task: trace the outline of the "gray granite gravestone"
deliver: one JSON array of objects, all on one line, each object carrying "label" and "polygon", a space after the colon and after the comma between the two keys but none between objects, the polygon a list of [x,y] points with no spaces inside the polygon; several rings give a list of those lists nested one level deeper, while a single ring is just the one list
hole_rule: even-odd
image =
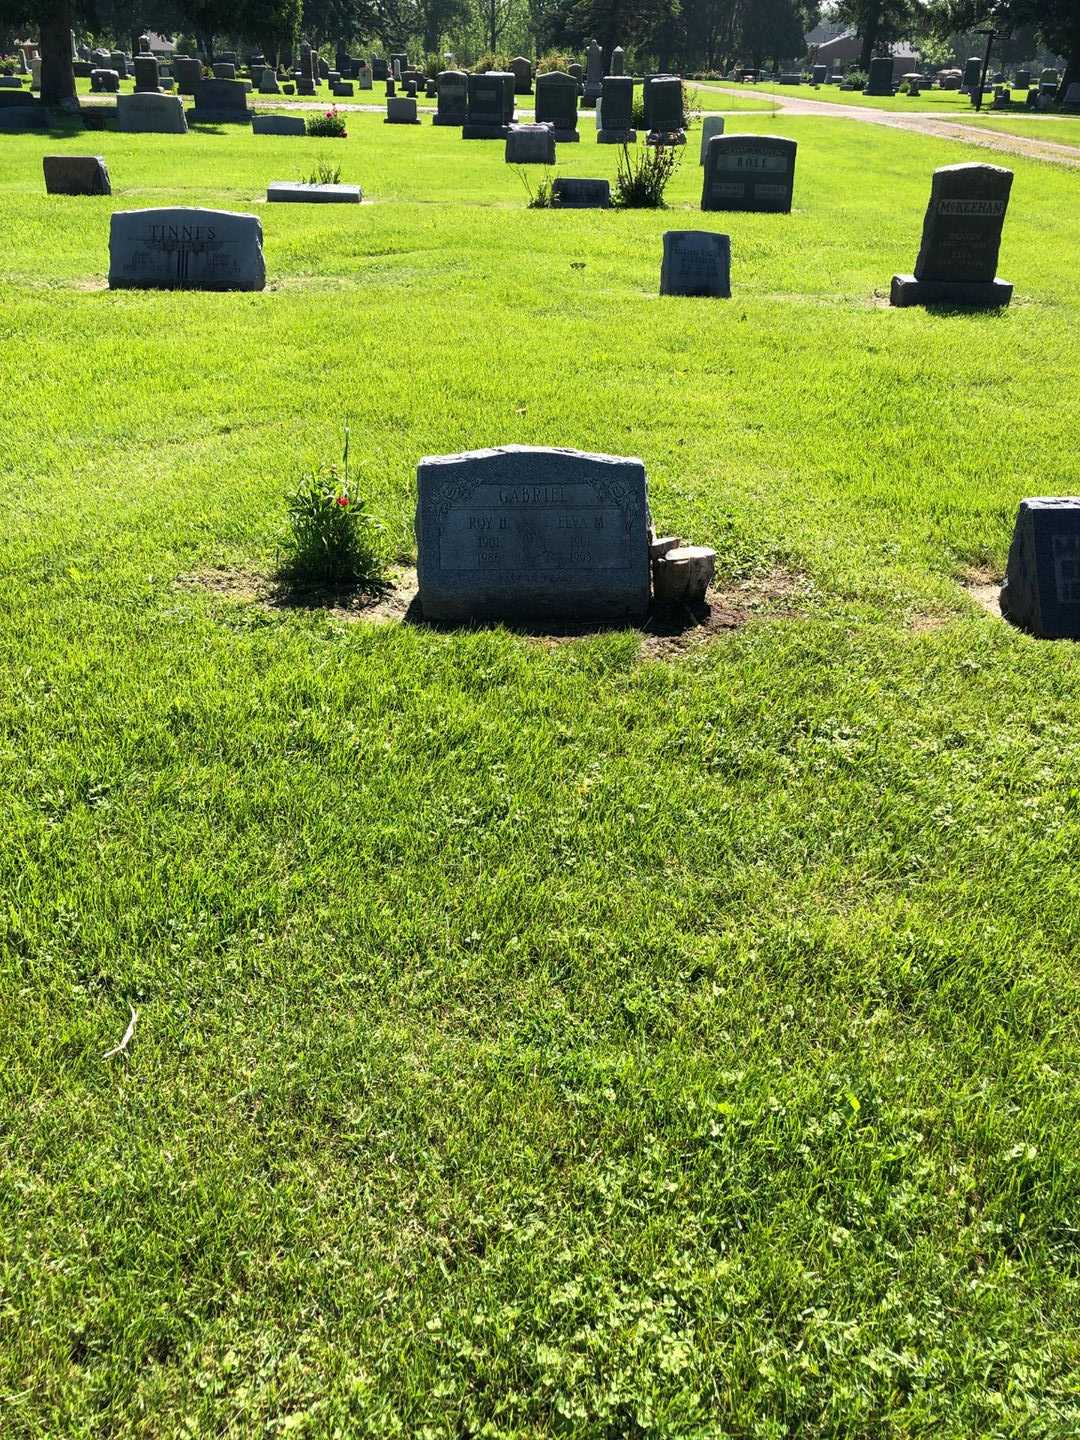
[{"label": "gray granite gravestone", "polygon": [[552,208],[610,208],[610,182],[604,179],[558,177],[553,181],[551,202]]},{"label": "gray granite gravestone", "polygon": [[1080,497],[1032,497],[1020,501],[999,604],[1004,617],[1039,637],[1080,639]]},{"label": "gray granite gravestone", "polygon": [[386,99],[386,113],[383,123],[399,125],[405,124],[416,125],[420,123],[418,115],[416,98],[403,96],[392,96]]},{"label": "gray granite gravestone", "polygon": [[663,255],[660,285],[660,295],[730,298],[730,236],[707,231],[666,231],[663,237]]},{"label": "gray granite gravestone", "polygon": [[819,85],[826,83],[828,68],[826,65],[815,65],[812,69],[812,84]]},{"label": "gray granite gravestone", "polygon": [[596,141],[601,144],[630,144],[637,141],[636,131],[632,128],[633,112],[633,77],[610,75],[603,78],[601,98],[597,106],[601,119]]},{"label": "gray granite gravestone", "polygon": [[425,458],[418,464],[416,528],[420,606],[425,617],[433,620],[582,621],[640,619],[649,607],[650,587],[648,544],[649,519],[645,470],[642,460],[553,448],[512,446],[457,455]]},{"label": "gray granite gravestone", "polygon": [[265,285],[265,265],[262,247],[262,227],[256,216],[235,212],[179,207],[114,212],[111,218],[109,282],[110,288],[147,288],[223,290],[262,290]]},{"label": "gray granite gravestone", "polygon": [[624,49],[620,46],[616,46],[613,50],[611,55],[610,70],[611,75],[618,77],[624,76],[625,70],[625,54]]},{"label": "gray granite gravestone", "polygon": [[894,63],[891,57],[877,57],[870,60],[868,82],[863,91],[867,96],[891,96],[893,92]]},{"label": "gray granite gravestone", "polygon": [[303,117],[297,116],[254,114],[252,121],[252,130],[254,134],[282,136],[304,136],[306,132],[306,124]]},{"label": "gray granite gravestone", "polygon": [[214,78],[223,81],[231,81],[236,79],[236,68],[234,64],[225,62],[215,62],[212,67]]},{"label": "gray granite gravestone", "polygon": [[797,143],[782,137],[745,134],[713,136],[707,145],[701,205],[702,211],[725,210],[787,212],[791,210]]},{"label": "gray granite gravestone", "polygon": [[202,80],[202,64],[198,59],[177,57],[173,62],[173,68],[177,84],[177,89],[180,94],[193,95],[195,86]]},{"label": "gray granite gravestone", "polygon": [[57,155],[46,155],[42,158],[46,193],[73,196],[111,195],[111,183],[104,158],[99,156]]},{"label": "gray granite gravestone", "polygon": [[981,309],[999,308],[1010,303],[1013,286],[995,276],[1002,233],[1013,177],[1012,172],[1001,167],[981,164],[959,164],[939,168],[933,175],[931,195],[924,222],[922,240],[913,275],[893,275],[890,302],[895,306],[938,304]]},{"label": "gray granite gravestone", "polygon": [[133,64],[136,92],[148,92],[155,93],[159,90],[160,80],[158,62],[153,56],[141,55],[134,58]]},{"label": "gray granite gravestone", "polygon": [[178,134],[187,133],[188,128],[181,97],[158,93],[135,93],[117,96],[117,130],[128,133],[157,133]]},{"label": "gray granite gravestone", "polygon": [[699,160],[699,164],[704,165],[709,141],[716,135],[723,135],[725,128],[725,120],[723,116],[713,115],[706,115],[702,121],[702,133]]},{"label": "gray granite gravestone", "polygon": [[550,124],[554,130],[555,140],[560,143],[573,143],[579,140],[577,125],[579,88],[577,82],[568,74],[557,70],[537,76],[535,87],[535,116],[538,123]]},{"label": "gray granite gravestone", "polygon": [[374,81],[384,84],[388,76],[388,63],[385,58],[377,56],[372,56],[371,61],[372,73]]},{"label": "gray granite gravestone", "polygon": [[257,84],[260,95],[277,95],[281,93],[280,85],[273,67],[268,66],[263,69]]},{"label": "gray granite gravestone", "polygon": [[340,80],[332,84],[331,89],[332,95],[336,98],[352,98],[354,95],[354,85],[352,81]]},{"label": "gray granite gravestone", "polygon": [[111,51],[109,58],[110,68],[114,69],[121,79],[127,79],[129,74],[127,58],[124,52],[116,51]]},{"label": "gray granite gravestone", "polygon": [[120,77],[116,72],[110,69],[98,69],[92,70],[90,78],[92,93],[111,93],[115,94],[119,92]]},{"label": "gray granite gravestone", "polygon": [[467,94],[468,76],[462,71],[442,71],[437,78],[437,111],[432,123],[439,126],[463,126],[467,119]]},{"label": "gray granite gravestone", "polygon": [[373,73],[371,67],[365,62],[361,61],[357,68],[357,79],[358,89],[362,91],[371,91],[373,83]]},{"label": "gray granite gravestone", "polygon": [[552,126],[545,124],[514,124],[509,127],[506,142],[505,159],[508,164],[554,164],[556,159],[556,144]]},{"label": "gray granite gravestone", "polygon": [[508,72],[491,71],[484,74],[470,74],[467,79],[467,115],[463,130],[463,139],[505,139],[507,130],[514,118],[514,76]]},{"label": "gray granite gravestone", "polygon": [[245,82],[227,79],[216,79],[210,80],[200,80],[194,87],[194,107],[188,110],[187,115],[190,122],[215,124],[226,123],[249,123],[253,114],[248,107]]},{"label": "gray granite gravestone", "polygon": [[509,62],[509,69],[515,78],[515,93],[519,95],[529,95],[532,90],[533,79],[531,62],[527,58],[519,56]]},{"label": "gray granite gravestone", "polygon": [[602,82],[604,74],[603,52],[597,41],[591,40],[587,50],[585,81],[582,102],[586,107],[594,105],[602,91]]},{"label": "gray granite gravestone", "polygon": [[647,82],[645,90],[645,122],[648,133],[646,143],[685,144],[683,92],[682,81],[678,76],[654,76]]},{"label": "gray granite gravestone", "polygon": [[969,92],[977,91],[981,85],[983,62],[979,57],[973,56],[966,60],[963,68],[962,89]]},{"label": "gray granite gravestone", "polygon": [[362,197],[362,192],[359,186],[332,183],[322,184],[281,181],[274,181],[267,186],[267,203],[337,203],[360,204]]}]

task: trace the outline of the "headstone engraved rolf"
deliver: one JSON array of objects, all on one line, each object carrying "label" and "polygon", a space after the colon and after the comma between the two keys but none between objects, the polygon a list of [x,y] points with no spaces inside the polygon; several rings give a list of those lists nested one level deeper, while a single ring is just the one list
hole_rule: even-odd
[{"label": "headstone engraved rolf", "polygon": [[1003,616],[1039,637],[1080,639],[1080,497],[1041,497],[1021,500],[999,602]]},{"label": "headstone engraved rolf", "polygon": [[703,211],[725,210],[779,212],[789,212],[791,208],[797,143],[782,137],[745,134],[712,136],[706,149],[701,207]]},{"label": "headstone engraved rolf", "polygon": [[639,619],[648,608],[650,593],[646,476],[642,460],[553,448],[512,446],[457,455],[424,458],[419,465],[416,525],[420,608],[426,618],[435,620],[577,621]]},{"label": "headstone engraved rolf", "polygon": [[203,289],[210,290],[263,290],[265,279],[261,224],[254,215],[224,211],[179,207],[116,212],[111,216],[109,288]]},{"label": "headstone engraved rolf", "polygon": [[938,304],[987,309],[1008,305],[1014,287],[996,276],[1002,231],[1013,178],[1012,172],[999,166],[973,163],[942,167],[934,172],[930,199],[924,222],[922,240],[913,275],[893,275],[890,302],[895,306]]}]

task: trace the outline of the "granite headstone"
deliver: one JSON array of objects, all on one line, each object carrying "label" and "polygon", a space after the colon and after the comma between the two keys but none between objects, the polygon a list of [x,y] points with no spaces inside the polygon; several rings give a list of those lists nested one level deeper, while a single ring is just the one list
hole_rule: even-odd
[{"label": "granite headstone", "polygon": [[179,207],[114,212],[111,217],[109,287],[223,290],[262,290],[266,284],[260,220],[251,214],[195,208]]},{"label": "granite headstone", "polygon": [[649,523],[645,469],[641,460],[553,448],[512,446],[457,455],[424,458],[418,466],[416,527],[420,608],[427,619],[439,621],[640,620],[648,608],[650,593],[648,541]]}]

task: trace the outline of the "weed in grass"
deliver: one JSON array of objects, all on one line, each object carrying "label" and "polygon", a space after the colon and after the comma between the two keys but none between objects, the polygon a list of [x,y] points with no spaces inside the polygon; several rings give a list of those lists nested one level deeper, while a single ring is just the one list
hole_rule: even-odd
[{"label": "weed in grass", "polygon": [[679,146],[649,145],[633,151],[624,143],[618,162],[614,200],[616,205],[628,209],[666,209],[664,193],[669,182],[679,167],[681,155]]},{"label": "weed in grass", "polygon": [[335,185],[340,183],[342,174],[341,164],[333,165],[326,161],[320,160],[309,174],[306,183],[312,185]]},{"label": "weed in grass", "polygon": [[377,588],[384,580],[384,562],[381,550],[381,524],[364,508],[360,491],[351,481],[349,470],[350,433],[346,424],[341,473],[335,465],[326,470],[313,469],[290,494],[286,503],[292,536],[280,576],[291,587],[344,587]]},{"label": "weed in grass", "polygon": [[527,208],[534,209],[552,208],[553,200],[553,182],[550,173],[545,169],[534,190],[531,177],[524,166],[514,167],[529,197]]}]

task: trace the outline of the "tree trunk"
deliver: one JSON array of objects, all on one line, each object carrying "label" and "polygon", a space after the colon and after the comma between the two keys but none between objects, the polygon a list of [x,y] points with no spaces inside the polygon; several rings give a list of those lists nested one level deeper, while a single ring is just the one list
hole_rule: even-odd
[{"label": "tree trunk", "polygon": [[1063,102],[1070,85],[1074,83],[1080,83],[1080,21],[1077,28],[1070,33],[1070,41],[1066,53],[1066,62],[1063,77],[1056,97],[1059,104]]},{"label": "tree trunk", "polygon": [[876,5],[869,5],[866,10],[863,22],[863,32],[861,36],[862,43],[859,61],[859,69],[863,72],[868,74],[871,60],[874,54],[880,27],[880,8]]},{"label": "tree trunk", "polygon": [[48,8],[42,12],[40,22],[41,82],[41,100],[44,105],[72,113],[78,113],[79,105],[76,93],[72,59],[71,33],[73,26],[73,8],[71,0],[48,0]]}]

